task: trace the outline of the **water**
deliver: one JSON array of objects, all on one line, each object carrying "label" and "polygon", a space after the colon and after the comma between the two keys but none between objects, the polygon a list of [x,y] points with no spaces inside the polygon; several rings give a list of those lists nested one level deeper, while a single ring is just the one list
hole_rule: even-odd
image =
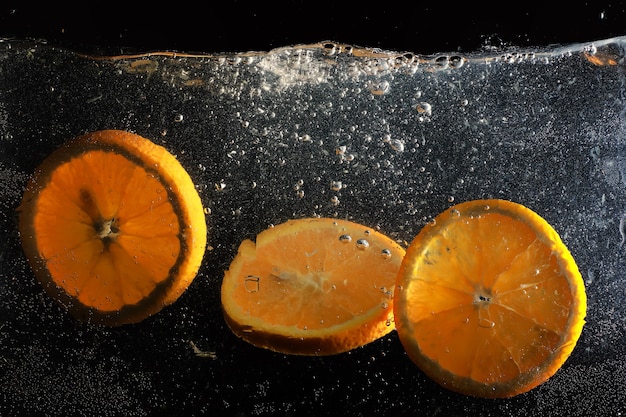
[{"label": "water", "polygon": [[[0,45],[0,224],[4,239],[0,252],[0,383],[5,388],[0,399],[2,414],[139,415],[200,410],[221,415],[260,415],[273,410],[274,415],[423,415],[560,415],[613,414],[626,407],[625,332],[626,263],[623,242],[626,193],[626,129],[624,37],[583,44],[539,48],[477,51],[463,56],[444,54],[423,56],[413,53],[371,50],[332,43],[287,47],[264,53],[193,56],[162,54],[123,58],[87,57],[40,43],[4,40]],[[407,244],[433,217],[460,202],[480,198],[505,198],[524,204],[540,214],[557,230],[576,259],[587,285],[589,307],[586,327],[572,356],[550,381],[526,395],[511,400],[486,402],[457,395],[435,385],[408,360],[394,333],[366,347],[337,357],[303,358],[280,355],[249,346],[235,338],[224,324],[219,297],[221,279],[242,240],[289,219],[316,216],[349,218]],[[206,208],[210,243],[198,277],[177,303],[141,323],[112,330],[77,323],[42,292],[23,256],[16,228],[15,210],[28,177],[43,158],[65,141],[99,128],[131,130],[168,148],[189,172]],[[215,359],[197,355],[192,346],[215,353]],[[258,283],[251,279],[248,289],[255,292]]]}]

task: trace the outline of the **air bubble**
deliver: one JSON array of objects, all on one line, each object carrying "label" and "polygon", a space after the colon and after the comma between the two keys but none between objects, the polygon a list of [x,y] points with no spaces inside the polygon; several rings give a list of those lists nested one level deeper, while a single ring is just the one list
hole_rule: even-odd
[{"label": "air bubble", "polygon": [[338,191],[342,189],[343,187],[342,181],[339,181],[331,180],[330,185],[330,189],[334,191]]},{"label": "air bubble", "polygon": [[451,218],[456,219],[460,218],[461,214],[459,210],[457,209],[452,209],[451,208],[450,213]]},{"label": "air bubble", "polygon": [[339,237],[339,241],[343,243],[348,243],[352,241],[352,240],[351,236],[347,234],[344,234]]},{"label": "air bubble", "polygon": [[259,291],[260,287],[260,277],[251,275],[249,275],[244,278],[244,287],[248,293],[254,293]]},{"label": "air bubble", "polygon": [[440,56],[436,58],[435,58],[434,62],[436,66],[437,66],[443,69],[448,67],[449,61],[449,57],[447,56]]},{"label": "air bubble", "polygon": [[381,252],[381,256],[385,259],[390,259],[392,255],[391,251],[388,249],[383,249]]},{"label": "air bubble", "polygon": [[595,55],[597,52],[597,47],[593,44],[588,45],[590,46],[585,47],[585,51],[589,54],[591,55]]},{"label": "air bubble", "polygon": [[338,53],[338,48],[336,44],[328,42],[330,43],[327,43],[323,44],[322,49],[323,47],[323,52],[328,56],[332,56]]},{"label": "air bubble", "polygon": [[390,85],[388,81],[383,80],[378,82],[373,82],[373,81],[368,83],[367,87],[371,94],[376,95],[382,95],[386,94],[389,90],[390,89]]},{"label": "air bubble", "polygon": [[416,109],[419,114],[427,116],[431,116],[432,114],[432,105],[426,102],[421,102],[416,105]]},{"label": "air bubble", "polygon": [[480,318],[479,321],[479,326],[485,328],[491,328],[495,327],[495,323],[492,321],[488,319],[484,318]]},{"label": "air bubble", "polygon": [[391,148],[395,151],[399,152],[403,152],[405,148],[405,146],[404,142],[398,139],[389,139],[387,143],[388,143]]},{"label": "air bubble", "polygon": [[451,68],[459,68],[463,66],[465,62],[465,58],[464,58],[460,56],[452,56],[448,59],[448,63]]},{"label": "air bubble", "polygon": [[358,239],[356,242],[356,247],[361,250],[364,250],[368,248],[369,246],[369,242],[365,239]]},{"label": "air bubble", "polygon": [[339,205],[340,201],[338,197],[336,196],[332,196],[330,200],[330,203],[335,206]]}]

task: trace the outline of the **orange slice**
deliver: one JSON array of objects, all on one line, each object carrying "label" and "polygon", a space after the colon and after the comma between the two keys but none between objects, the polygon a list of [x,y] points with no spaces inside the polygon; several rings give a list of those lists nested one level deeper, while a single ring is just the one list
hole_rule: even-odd
[{"label": "orange slice", "polygon": [[226,321],[234,334],[254,345],[282,353],[306,355],[326,355],[344,352],[366,344],[383,336],[393,330],[393,301],[392,294],[396,278],[405,250],[383,234],[365,226],[348,221],[325,218],[310,218],[289,221],[261,232],[256,238],[256,242],[244,240],[224,277],[221,290],[221,298]]},{"label": "orange slice", "polygon": [[177,299],[194,279],[202,259],[206,242],[206,225],[201,201],[188,174],[176,159],[165,149],[140,136],[123,131],[105,130],[85,135],[67,143],[44,160],[28,184],[19,209],[19,226],[24,250],[38,279],[49,294],[61,302],[73,315],[82,320],[109,325],[137,322],[157,312]]},{"label": "orange slice", "polygon": [[398,277],[394,310],[397,333],[410,358],[432,379],[451,390],[478,397],[510,397],[527,391],[547,380],[560,368],[572,351],[582,331],[586,309],[586,298],[584,284],[573,258],[553,228],[537,214],[522,205],[502,200],[482,200],[459,204],[436,217],[434,223],[425,227],[409,247]]}]

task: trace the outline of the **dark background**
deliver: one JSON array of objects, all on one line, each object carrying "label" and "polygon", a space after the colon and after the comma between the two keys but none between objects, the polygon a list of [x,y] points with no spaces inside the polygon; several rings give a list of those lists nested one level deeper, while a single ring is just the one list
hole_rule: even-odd
[{"label": "dark background", "polygon": [[427,54],[456,51],[469,52],[488,47],[526,46],[586,42],[626,34],[626,7],[624,2],[607,2],[563,3],[559,6],[550,6],[548,2],[504,2],[489,6],[480,2],[462,2],[460,6],[450,2],[386,2],[345,4],[341,2],[292,0],[273,3],[234,1],[192,3],[186,2],[161,3],[151,2],[148,6],[138,7],[129,2],[117,4],[110,2],[81,2],[66,6],[55,2],[34,6],[23,2],[16,6],[2,6],[0,13],[0,37],[45,39],[54,44],[93,53],[110,54],[164,50],[215,53],[219,52],[262,51],[277,47],[330,40],[353,45]]}]

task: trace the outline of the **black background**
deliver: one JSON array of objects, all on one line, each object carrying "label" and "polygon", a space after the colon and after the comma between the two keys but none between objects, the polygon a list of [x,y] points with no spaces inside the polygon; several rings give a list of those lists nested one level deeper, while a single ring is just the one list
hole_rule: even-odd
[{"label": "black background", "polygon": [[508,2],[489,5],[478,2],[463,2],[458,5],[450,2],[356,3],[351,5],[340,2],[291,0],[271,3],[242,1],[150,3],[146,6],[136,6],[130,2],[119,4],[108,2],[79,2],[70,6],[52,2],[35,6],[22,3],[17,6],[5,5],[0,9],[0,38],[44,38],[51,43],[87,52],[110,54],[164,50],[213,53],[224,52],[264,51],[277,47],[330,40],[360,46],[427,54],[456,51],[469,52],[490,46],[538,46],[551,44],[587,42],[622,35],[626,32],[626,7],[623,2],[606,3],[602,2],[567,3],[551,6],[549,2]]}]

